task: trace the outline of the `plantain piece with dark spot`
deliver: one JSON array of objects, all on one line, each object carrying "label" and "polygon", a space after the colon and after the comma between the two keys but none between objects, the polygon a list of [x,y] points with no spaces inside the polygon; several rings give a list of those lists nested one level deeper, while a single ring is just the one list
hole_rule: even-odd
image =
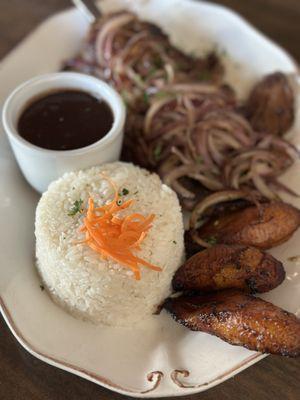
[{"label": "plantain piece with dark spot", "polygon": [[[242,210],[254,204],[249,201],[244,199],[239,199],[232,201],[228,202],[220,203],[216,205],[209,210],[207,210],[207,217],[215,221],[220,217],[229,213],[240,210]],[[184,239],[185,243],[186,257],[189,258],[194,255],[200,251],[204,250],[207,247],[203,247],[199,244],[193,239],[193,230],[186,230],[185,232]],[[187,207],[186,203],[182,204],[185,209],[192,210],[191,208]],[[209,193],[206,193],[207,197]]]},{"label": "plantain piece with dark spot", "polygon": [[293,90],[287,78],[284,74],[279,72],[268,75],[255,86],[252,91],[246,105],[246,115],[254,129],[259,132],[276,135],[282,135],[290,129],[294,121],[294,106],[295,102]]},{"label": "plantain piece with dark spot", "polygon": [[173,278],[172,282],[174,290],[181,291],[200,291],[204,292],[222,290],[220,289],[234,288],[253,293],[262,293],[273,289],[279,285],[285,279],[285,272],[282,263],[270,255],[263,252],[256,248],[238,245],[224,245],[220,244],[199,252],[189,259],[178,269]]},{"label": "plantain piece with dark spot", "polygon": [[225,290],[219,292],[194,296],[183,296],[175,298],[170,298],[165,301],[164,307],[173,317],[177,322],[194,331],[202,331],[216,336],[233,345],[237,345],[241,346],[264,353],[269,353],[292,357],[296,357],[300,355],[300,320],[294,315],[272,304],[254,296],[235,290]]},{"label": "plantain piece with dark spot", "polygon": [[251,206],[239,211],[228,213],[216,219],[211,219],[198,230],[198,236],[209,242],[212,237],[216,243],[233,244],[238,244],[252,246],[262,249],[268,249],[278,245],[287,241],[298,228],[300,224],[300,211],[294,207],[286,203],[279,201],[264,203],[259,206]]}]

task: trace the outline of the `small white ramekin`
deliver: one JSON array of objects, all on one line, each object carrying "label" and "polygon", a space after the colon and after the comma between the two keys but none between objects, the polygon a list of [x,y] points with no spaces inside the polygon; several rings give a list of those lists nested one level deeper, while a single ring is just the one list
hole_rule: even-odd
[{"label": "small white ramekin", "polygon": [[[122,145],[125,119],[125,107],[121,98],[116,91],[100,80],[84,74],[65,72],[60,72],[36,77],[24,83],[15,89],[7,99],[4,105],[2,114],[3,124],[11,146],[19,166],[29,184],[39,192],[45,191],[50,183],[68,171],[83,169],[91,166],[119,160]],[[49,150],[31,144],[19,135],[17,129],[18,119],[30,101],[42,95],[60,89],[74,89],[84,91],[107,102],[113,113],[114,121],[111,130],[100,140],[88,146],[79,149],[63,151]]]}]

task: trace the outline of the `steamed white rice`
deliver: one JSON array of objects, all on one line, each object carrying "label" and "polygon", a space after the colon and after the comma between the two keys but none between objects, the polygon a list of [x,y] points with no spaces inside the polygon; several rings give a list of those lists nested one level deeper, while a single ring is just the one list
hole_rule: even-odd
[{"label": "steamed white rice", "polygon": [[[158,176],[130,164],[118,162],[91,168],[83,171],[67,173],[61,178],[50,185],[48,191],[43,194],[36,211],[36,248],[37,266],[43,281],[55,301],[62,305],[74,315],[99,323],[116,326],[130,326],[155,312],[158,306],[170,293],[172,276],[183,260],[184,252],[182,215],[176,194],[168,187],[161,182]],[[129,192],[125,199],[133,198],[135,202],[127,213],[137,212],[147,215],[152,213],[156,215],[153,225],[142,245],[142,249],[138,252],[138,256],[162,268],[162,272],[153,271],[141,266],[142,277],[140,281],[135,280],[131,271],[111,260],[105,261],[85,244],[75,244],[83,237],[78,231],[83,215],[68,216],[69,211],[76,200],[82,199],[85,207],[88,199],[91,195],[99,206],[113,200],[113,191],[109,183],[102,178],[100,174],[104,174],[112,179],[120,190],[126,188]]]}]

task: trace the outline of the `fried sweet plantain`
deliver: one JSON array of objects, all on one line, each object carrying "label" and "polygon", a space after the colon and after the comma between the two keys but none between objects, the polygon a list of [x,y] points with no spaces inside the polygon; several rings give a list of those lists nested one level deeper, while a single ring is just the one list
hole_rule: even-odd
[{"label": "fried sweet plantain", "polygon": [[216,336],[233,345],[238,345],[264,353],[277,354],[292,357],[296,357],[300,355],[300,320],[294,315],[270,303],[263,300],[236,290],[226,290],[215,293],[193,296],[183,296],[166,300],[164,307],[173,317],[179,323],[194,331],[202,331]]},{"label": "fried sweet plantain", "polygon": [[251,247],[236,245],[224,245],[220,244],[207,249],[196,254],[183,264],[177,271],[174,276],[172,283],[175,290],[185,290],[214,291],[229,288],[234,288],[253,293],[259,293],[266,292],[278,286],[285,279],[285,272],[282,263],[270,255],[265,253],[258,249]]},{"label": "fried sweet plantain", "polygon": [[259,132],[272,134],[275,135],[282,135],[290,129],[294,121],[294,109],[295,100],[293,90],[286,76],[280,72],[276,72],[267,76],[256,85],[252,91],[246,105],[246,115],[249,119],[254,129]]},{"label": "fried sweet plantain", "polygon": [[291,236],[298,228],[300,224],[300,211],[294,207],[281,201],[263,203],[258,207],[254,206],[248,207],[243,210],[228,213],[215,219],[211,219],[198,230],[198,235],[204,240],[209,242],[212,238],[216,243],[233,244],[238,244],[252,246],[262,249],[267,249],[278,245],[288,240]]}]

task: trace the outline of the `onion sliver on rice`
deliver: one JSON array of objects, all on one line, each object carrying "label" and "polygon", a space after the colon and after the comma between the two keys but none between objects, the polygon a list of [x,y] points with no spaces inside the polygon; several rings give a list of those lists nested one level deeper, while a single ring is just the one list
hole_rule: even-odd
[{"label": "onion sliver on rice", "polygon": [[[117,162],[92,168],[82,171],[66,173],[63,177],[52,183],[42,197],[37,207],[35,228],[37,267],[45,285],[54,300],[75,316],[95,322],[115,326],[129,326],[154,313],[159,305],[171,293],[171,280],[174,273],[183,261],[184,253],[182,213],[176,194],[160,181],[159,177],[131,164]],[[141,245],[141,249],[137,253],[138,257],[162,268],[161,272],[154,271],[141,265],[141,280],[136,280],[129,269],[110,259],[105,260],[85,243],[77,243],[85,237],[79,230],[84,216],[80,212],[70,215],[70,211],[76,201],[82,201],[82,207],[86,209],[89,196],[100,206],[106,204],[113,199],[114,193],[112,186],[103,176],[108,177],[118,188],[123,200],[134,199],[130,210],[124,210],[122,215],[126,216],[130,213],[139,213],[145,216],[156,214],[152,226]]]}]

